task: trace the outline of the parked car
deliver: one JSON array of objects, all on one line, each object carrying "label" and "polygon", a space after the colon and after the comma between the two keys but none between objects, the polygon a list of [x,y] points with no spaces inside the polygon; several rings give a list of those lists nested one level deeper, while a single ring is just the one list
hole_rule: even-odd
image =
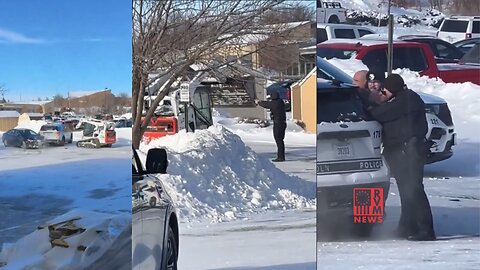
[{"label": "parked car", "polygon": [[143,166],[138,153],[133,148],[132,167],[132,252],[132,269],[136,270],[145,269],[177,269],[177,263],[179,251],[179,235],[178,220],[175,207],[171,198],[163,187],[163,184],[155,174],[165,174],[168,163],[165,149],[150,149],[147,154],[145,166]]},{"label": "parked car", "polygon": [[125,128],[132,127],[132,119],[129,119],[121,118],[119,119],[114,119],[113,122],[115,122],[115,128]]},{"label": "parked car", "polygon": [[316,18],[317,20],[315,21],[322,23],[342,23],[346,21],[346,9],[342,7],[340,2],[328,2],[320,0],[317,0]]},{"label": "parked car", "polygon": [[289,81],[277,82],[272,84],[266,88],[267,94],[267,95],[271,95],[272,92],[277,91],[279,94],[280,98],[284,100],[286,111],[291,111],[291,85],[297,81]]},{"label": "parked car", "polygon": [[452,44],[455,46],[459,49],[464,53],[466,53],[477,44],[480,44],[480,37],[478,38],[470,38],[458,41]]},{"label": "parked car", "polygon": [[[426,135],[427,140],[431,146],[426,163],[432,163],[450,158],[453,154],[453,146],[457,144],[456,139],[456,134],[454,124],[452,118],[447,102],[443,99],[437,96],[432,95],[417,91],[417,92],[425,103],[425,109],[428,126],[428,132]],[[334,80],[343,83],[352,84],[353,80],[350,76],[332,65],[327,61],[317,56],[317,77],[329,80]]]},{"label": "parked car", "polygon": [[439,38],[452,43],[461,40],[471,38],[476,38],[480,37],[480,16],[453,16],[443,20],[436,35]]},{"label": "parked car", "polygon": [[317,23],[316,33],[317,43],[320,43],[332,39],[344,38],[353,39],[357,39],[366,35],[375,34],[375,32],[369,28],[364,26],[351,25],[343,24],[333,24]]},{"label": "parked car", "polygon": [[[447,83],[452,83],[471,82],[480,85],[479,66],[456,63],[445,63],[437,64],[432,51],[428,45],[414,42],[394,40],[393,45],[393,68],[407,68],[413,71],[419,72],[419,74],[433,78],[440,78]],[[360,60],[370,69],[375,69],[387,72],[387,50],[388,42],[384,40],[365,40],[337,39],[326,41],[317,45],[317,56],[328,59],[334,58],[345,59],[356,59]]]},{"label": "parked car", "polygon": [[2,135],[2,141],[5,147],[9,147],[11,146],[16,147],[20,147],[25,149],[30,148],[37,148],[41,147],[43,143],[44,137],[40,135],[32,130],[23,128],[19,128],[17,129],[13,129],[9,130]]},{"label": "parked car", "polygon": [[403,36],[399,37],[400,40],[416,42],[427,44],[431,49],[435,57],[436,63],[456,63],[465,53],[459,49],[454,45],[448,42],[441,39],[435,37],[425,36],[420,36],[410,35],[408,36]]},{"label": "parked car", "polygon": [[67,142],[68,143],[72,143],[73,141],[73,130],[71,125],[66,125],[62,123],[58,122],[50,124],[47,124],[42,126],[39,133],[45,138],[45,142],[50,144],[54,144],[63,145]]}]

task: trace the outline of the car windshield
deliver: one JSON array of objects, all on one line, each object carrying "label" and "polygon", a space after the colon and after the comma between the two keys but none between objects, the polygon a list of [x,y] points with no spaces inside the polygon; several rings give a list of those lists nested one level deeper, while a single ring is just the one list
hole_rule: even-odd
[{"label": "car windshield", "polygon": [[33,131],[28,129],[23,129],[25,130],[19,130],[22,135],[22,136],[27,137],[33,137],[37,135],[38,134]]},{"label": "car windshield", "polygon": [[40,131],[54,131],[58,130],[56,126],[49,125],[45,125],[41,127]]}]

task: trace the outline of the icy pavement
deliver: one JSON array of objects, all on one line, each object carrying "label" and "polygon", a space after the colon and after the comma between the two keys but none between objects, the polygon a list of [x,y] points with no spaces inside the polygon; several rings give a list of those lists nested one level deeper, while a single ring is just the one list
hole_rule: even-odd
[{"label": "icy pavement", "polygon": [[[36,230],[37,226],[55,218],[73,209],[103,213],[109,215],[126,215],[131,218],[131,129],[117,129],[117,144],[110,148],[92,149],[77,148],[75,144],[68,144],[63,147],[54,146],[37,149],[23,149],[0,146],[0,209],[3,217],[0,223],[0,246],[7,243],[12,243],[24,236]],[[81,137],[80,133],[75,132],[74,142]]]}]

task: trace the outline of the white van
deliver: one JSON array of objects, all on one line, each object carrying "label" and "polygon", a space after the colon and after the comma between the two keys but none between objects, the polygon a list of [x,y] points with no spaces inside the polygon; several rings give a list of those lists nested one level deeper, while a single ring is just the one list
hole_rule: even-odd
[{"label": "white van", "polygon": [[320,43],[332,39],[344,38],[351,39],[357,39],[365,35],[375,34],[375,31],[367,27],[354,25],[338,24],[333,24],[317,23],[317,29],[316,33],[317,39],[317,43]]},{"label": "white van", "polygon": [[480,16],[454,16],[444,19],[437,32],[436,36],[448,42],[453,43],[465,39],[471,38],[480,37]]}]

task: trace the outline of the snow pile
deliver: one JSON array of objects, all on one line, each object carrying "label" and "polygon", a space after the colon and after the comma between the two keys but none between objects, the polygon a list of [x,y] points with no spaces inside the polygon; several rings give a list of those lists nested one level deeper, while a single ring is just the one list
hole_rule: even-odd
[{"label": "snow pile", "polygon": [[19,240],[14,244],[4,244],[0,253],[0,261],[7,264],[0,269],[10,270],[19,269],[83,269],[90,265],[98,259],[105,253],[122,231],[129,227],[131,220],[131,215],[115,215],[115,216],[86,211],[77,210],[73,210],[48,222],[49,225],[74,219],[73,223],[76,227],[85,229],[85,231],[62,237],[69,247],[52,247],[48,228],[39,229],[24,237]]},{"label": "snow pile", "polygon": [[182,131],[175,135],[161,138],[152,142],[148,145],[141,145],[141,151],[146,152],[149,148],[162,147],[167,149],[169,162],[168,175],[158,175],[159,179],[164,183],[168,193],[172,196],[173,201],[177,203],[180,217],[184,221],[208,219],[212,222],[219,222],[237,219],[251,213],[277,209],[281,210],[305,208],[312,207],[315,203],[315,190],[314,183],[309,183],[297,177],[289,176],[274,166],[270,161],[260,157],[242,142],[240,137],[220,125],[215,125],[206,130],[199,130],[194,133],[186,133]]},{"label": "snow pile", "polygon": [[[379,20],[381,26],[386,26],[388,22],[388,4],[383,1],[374,0],[374,1],[353,0],[351,1],[345,1],[341,3],[347,10],[347,23],[352,24],[367,24],[375,26],[379,25]],[[391,14],[394,15],[394,20],[396,24],[405,27],[411,27],[415,25],[432,26],[438,28],[442,20],[446,16],[442,13],[433,9],[425,9],[421,11],[414,9],[408,9],[398,6],[392,5],[391,10]]]},{"label": "snow pile", "polygon": [[38,133],[43,125],[48,124],[46,121],[40,120],[29,120],[31,121],[27,121],[19,122],[16,128],[23,128],[30,129]]},{"label": "snow pile", "polygon": [[[444,83],[441,79],[429,78],[426,76],[421,76],[416,72],[411,71],[407,69],[397,69],[392,72],[400,74],[409,88],[415,91],[419,91],[441,97],[446,101],[450,109],[457,134],[459,139],[467,139],[470,141],[480,141],[477,130],[480,125],[480,86],[469,82],[461,83]],[[343,60],[336,59],[326,60],[352,76],[357,70],[368,69],[361,61],[353,59]]]}]

